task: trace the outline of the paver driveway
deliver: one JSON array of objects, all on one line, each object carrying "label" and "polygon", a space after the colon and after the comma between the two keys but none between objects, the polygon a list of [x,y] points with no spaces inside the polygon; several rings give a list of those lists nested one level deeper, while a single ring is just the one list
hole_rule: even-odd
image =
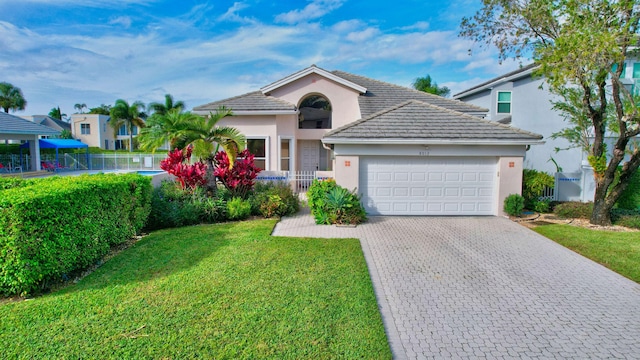
[{"label": "paver driveway", "polygon": [[283,236],[332,237],[356,237],[361,241],[394,357],[398,359],[435,358],[578,358],[640,358],[640,285],[625,278],[507,219],[495,217],[371,217],[367,223],[354,228],[337,228],[333,226],[315,226],[308,213],[284,219],[275,227],[274,235]]}]

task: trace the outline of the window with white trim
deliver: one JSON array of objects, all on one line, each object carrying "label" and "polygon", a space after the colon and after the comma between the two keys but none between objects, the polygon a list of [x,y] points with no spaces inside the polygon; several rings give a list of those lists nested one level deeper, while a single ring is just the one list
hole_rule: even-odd
[{"label": "window with white trim", "polygon": [[251,139],[246,139],[246,147],[250,153],[254,155],[254,161],[255,165],[261,169],[266,170],[266,145],[267,143],[266,138],[255,138]]},{"label": "window with white trim", "polygon": [[511,101],[512,101],[511,97],[512,93],[509,91],[498,91],[497,96],[497,111],[495,111],[499,114],[507,114],[511,113]]},{"label": "window with white trim", "polygon": [[292,169],[291,162],[291,139],[281,139],[280,146],[280,171],[289,171]]},{"label": "window with white trim", "polygon": [[89,135],[90,133],[90,124],[80,124],[81,132],[82,135]]}]

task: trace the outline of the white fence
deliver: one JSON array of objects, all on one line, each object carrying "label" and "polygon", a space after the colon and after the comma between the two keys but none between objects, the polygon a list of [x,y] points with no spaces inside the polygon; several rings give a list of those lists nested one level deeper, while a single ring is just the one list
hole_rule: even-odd
[{"label": "white fence", "polygon": [[257,180],[262,181],[282,181],[290,184],[295,192],[302,193],[306,192],[314,179],[323,180],[334,178],[334,171],[300,171],[296,172],[284,171],[263,171],[258,174]]}]

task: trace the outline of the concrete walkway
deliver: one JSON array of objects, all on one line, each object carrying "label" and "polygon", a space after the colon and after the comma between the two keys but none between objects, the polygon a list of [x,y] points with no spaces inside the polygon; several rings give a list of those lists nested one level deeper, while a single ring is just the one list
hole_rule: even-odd
[{"label": "concrete walkway", "polygon": [[640,285],[621,276],[507,219],[495,217],[371,217],[367,223],[354,228],[315,225],[307,212],[283,219],[276,227],[273,234],[279,236],[360,238],[394,359],[467,358],[505,359],[516,358],[608,359],[613,358],[640,359]]}]

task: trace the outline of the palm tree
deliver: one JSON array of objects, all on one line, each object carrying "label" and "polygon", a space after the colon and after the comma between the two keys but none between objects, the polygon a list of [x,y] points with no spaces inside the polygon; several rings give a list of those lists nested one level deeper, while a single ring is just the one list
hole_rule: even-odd
[{"label": "palm tree", "polygon": [[114,130],[114,134],[117,136],[118,131],[121,126],[125,126],[129,135],[129,151],[133,152],[133,127],[136,126],[142,129],[145,125],[144,120],[147,116],[144,112],[145,106],[142,102],[138,101],[131,104],[122,99],[118,99],[110,110],[110,114],[111,118],[110,122],[111,126]]},{"label": "palm tree", "polygon": [[10,109],[15,112],[17,110],[24,110],[27,103],[22,93],[21,89],[9,83],[5,82],[0,82],[0,107],[5,111],[3,112],[8,113]]},{"label": "palm tree", "polygon": [[216,153],[220,148],[227,153],[231,164],[235,162],[239,149],[244,149],[246,142],[245,137],[236,128],[225,126],[220,127],[216,124],[223,118],[232,115],[232,111],[224,107],[220,107],[206,118],[189,112],[183,113],[175,108],[164,115],[159,115],[150,120],[149,126],[143,129],[139,138],[142,149],[155,150],[168,141],[173,148],[184,148],[189,145],[194,145],[193,153],[208,163],[207,177],[208,181],[207,185],[208,191],[215,192],[216,186],[214,171],[215,167],[214,158]]},{"label": "palm tree", "polygon": [[56,119],[61,120],[68,115],[63,113],[62,113],[60,108],[59,106],[51,109],[48,115],[53,118]]},{"label": "palm tree", "polygon": [[155,102],[149,103],[149,110],[152,110],[154,114],[163,115],[174,109],[178,109],[180,111],[184,110],[185,106],[184,102],[180,101],[174,102],[172,95],[166,93],[165,98],[165,104]]},{"label": "palm tree", "polygon": [[78,103],[74,105],[74,108],[78,110],[80,114],[82,114],[84,113],[83,109],[87,109],[87,105],[84,103]]}]

